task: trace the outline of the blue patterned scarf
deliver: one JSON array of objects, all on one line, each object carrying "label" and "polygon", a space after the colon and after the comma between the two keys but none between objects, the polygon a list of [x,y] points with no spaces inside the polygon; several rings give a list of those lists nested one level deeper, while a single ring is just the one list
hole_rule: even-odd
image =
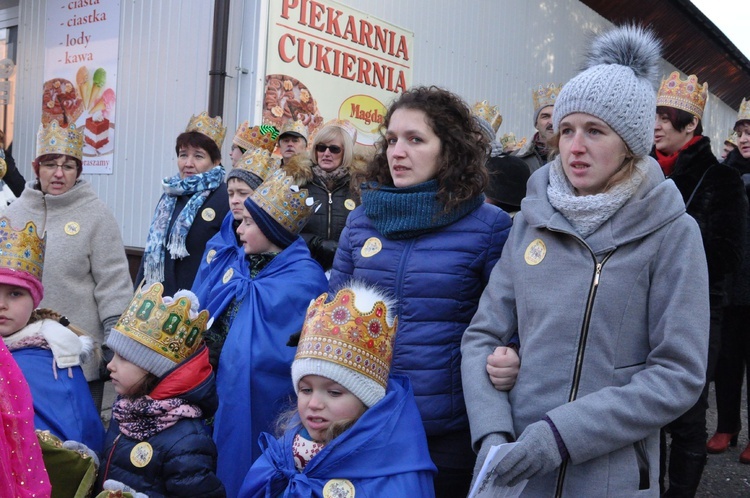
[{"label": "blue patterned scarf", "polygon": [[400,188],[383,186],[372,182],[363,184],[361,197],[365,213],[380,233],[388,239],[397,240],[407,239],[431,232],[455,222],[481,205],[485,197],[481,194],[460,204],[446,213],[444,203],[437,200],[438,180],[431,180],[414,186]]},{"label": "blue patterned scarf", "polygon": [[[177,175],[163,179],[162,184],[164,191],[157,205],[147,238],[146,247],[144,251],[144,275],[147,285],[156,282],[162,282],[164,278],[164,268],[165,250],[168,249],[173,259],[183,258],[189,255],[186,249],[186,237],[196,215],[207,198],[221,183],[224,177],[224,168],[219,165],[206,172],[184,178]],[[167,244],[167,231],[178,196],[191,195],[190,199],[177,217],[172,226]]]}]

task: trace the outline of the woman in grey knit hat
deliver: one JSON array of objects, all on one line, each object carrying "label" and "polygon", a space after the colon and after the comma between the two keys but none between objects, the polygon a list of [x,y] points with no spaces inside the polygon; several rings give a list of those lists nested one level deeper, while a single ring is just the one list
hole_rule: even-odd
[{"label": "woman in grey knit hat", "polygon": [[[515,485],[528,479],[523,496],[659,496],[659,429],[694,403],[704,382],[708,320],[708,292],[706,264],[698,225],[685,212],[684,202],[673,183],[665,181],[657,163],[648,157],[653,141],[654,113],[660,46],[651,31],[624,25],[598,36],[590,47],[585,70],[568,82],[558,97],[553,118],[556,158],[531,175],[521,211],[517,214],[502,256],[481,298],[478,310],[462,339],[462,377],[478,470],[492,445],[517,442],[500,463],[492,461],[489,477],[478,484],[486,486]],[[495,390],[486,372],[486,358],[498,346],[504,346],[516,332],[520,338],[521,366],[515,386],[508,393]]]}]

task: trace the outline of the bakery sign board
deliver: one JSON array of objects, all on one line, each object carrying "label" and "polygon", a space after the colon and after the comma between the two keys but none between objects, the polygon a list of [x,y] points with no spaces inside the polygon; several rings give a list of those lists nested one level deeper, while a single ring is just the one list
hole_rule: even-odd
[{"label": "bakery sign board", "polygon": [[279,127],[289,120],[301,120],[307,127],[310,137],[326,122],[336,119],[349,120],[357,130],[357,142],[370,146],[377,140],[379,127],[390,102],[411,85],[412,67],[413,33],[367,14],[330,0],[270,0],[263,112],[263,122]]},{"label": "bakery sign board", "polygon": [[119,42],[120,0],[47,0],[46,18],[44,82],[39,101],[42,112],[42,123],[46,125],[53,120],[57,120],[64,126],[75,126],[84,133],[83,157],[83,174],[111,174],[113,165],[117,69]]}]

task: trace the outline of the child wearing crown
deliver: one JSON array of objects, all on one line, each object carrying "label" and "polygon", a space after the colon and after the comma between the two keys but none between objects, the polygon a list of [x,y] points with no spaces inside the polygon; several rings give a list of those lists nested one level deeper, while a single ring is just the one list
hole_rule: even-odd
[{"label": "child wearing crown", "polygon": [[280,424],[283,434],[278,440],[265,433],[260,439],[264,452],[247,474],[240,494],[242,498],[278,497],[305,488],[309,496],[365,496],[434,497],[433,478],[436,469],[429,456],[425,433],[408,378],[401,376],[389,377],[397,320],[392,314],[394,301],[377,288],[354,282],[340,290],[330,303],[326,292],[309,305],[291,372],[294,388],[298,395],[297,410],[282,418]]},{"label": "child wearing crown", "polygon": [[8,219],[3,217],[0,221],[0,238],[3,242],[0,263],[0,336],[28,382],[33,400],[35,428],[48,431],[63,440],[71,440],[83,443],[94,451],[101,451],[104,437],[104,429],[87,384],[81,365],[84,359],[94,354],[93,340],[62,317],[49,309],[36,309],[44,295],[42,276],[46,239],[40,238],[33,222],[28,222],[22,230],[15,230]]},{"label": "child wearing crown", "polygon": [[112,418],[107,435],[98,482],[107,489],[128,486],[153,498],[167,496],[225,497],[224,488],[215,473],[216,447],[204,428],[203,419],[212,415],[217,403],[214,376],[208,360],[208,351],[202,339],[209,317],[207,311],[198,312],[199,303],[190,291],[179,291],[172,297],[162,297],[163,287],[159,282],[145,289],[139,288],[130,304],[112,330],[108,343],[115,355],[108,366],[114,388],[118,396],[112,408]]},{"label": "child wearing crown", "polygon": [[261,452],[257,442],[261,432],[270,430],[279,413],[284,410],[294,391],[288,381],[288,373],[294,354],[285,345],[289,336],[301,329],[308,303],[327,289],[327,280],[321,267],[312,257],[299,232],[316,207],[307,190],[298,187],[295,179],[278,169],[258,187],[244,203],[243,220],[237,231],[244,248],[244,257],[224,269],[220,279],[210,292],[210,299],[216,303],[217,320],[212,328],[218,336],[225,337],[218,361],[217,386],[219,405],[214,421],[213,435],[219,452],[217,471],[230,497],[236,497],[245,474]]}]

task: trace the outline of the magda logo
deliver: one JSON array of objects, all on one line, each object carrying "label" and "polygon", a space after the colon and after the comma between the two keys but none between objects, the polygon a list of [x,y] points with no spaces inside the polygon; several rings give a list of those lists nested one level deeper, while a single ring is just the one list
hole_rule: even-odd
[{"label": "magda logo", "polygon": [[386,111],[385,106],[378,100],[368,95],[355,95],[346,99],[341,105],[339,109],[338,118],[342,120],[348,120],[358,129],[358,142],[370,145],[374,143],[377,137],[378,129],[384,118]]}]

